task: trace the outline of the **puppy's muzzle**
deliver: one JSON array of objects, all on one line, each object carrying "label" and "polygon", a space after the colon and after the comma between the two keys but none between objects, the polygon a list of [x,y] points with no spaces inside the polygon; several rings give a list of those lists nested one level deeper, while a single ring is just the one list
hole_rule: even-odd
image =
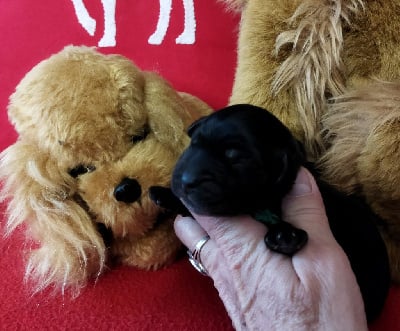
[{"label": "puppy's muzzle", "polygon": [[132,203],[136,201],[140,198],[142,192],[141,187],[137,180],[130,178],[124,178],[116,187],[114,190],[114,196],[117,201],[122,202],[128,203]]},{"label": "puppy's muzzle", "polygon": [[198,174],[193,171],[185,171],[180,177],[180,182],[182,189],[185,193],[187,193],[191,190],[196,188],[201,182],[205,181],[204,176],[200,177],[199,178]]}]

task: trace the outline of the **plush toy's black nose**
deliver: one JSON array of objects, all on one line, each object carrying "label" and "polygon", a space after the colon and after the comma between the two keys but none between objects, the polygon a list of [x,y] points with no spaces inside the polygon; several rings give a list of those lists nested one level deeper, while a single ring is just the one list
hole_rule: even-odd
[{"label": "plush toy's black nose", "polygon": [[141,187],[137,180],[129,178],[124,178],[117,186],[114,191],[114,196],[116,200],[121,202],[130,203],[134,202],[140,198],[141,194]]}]

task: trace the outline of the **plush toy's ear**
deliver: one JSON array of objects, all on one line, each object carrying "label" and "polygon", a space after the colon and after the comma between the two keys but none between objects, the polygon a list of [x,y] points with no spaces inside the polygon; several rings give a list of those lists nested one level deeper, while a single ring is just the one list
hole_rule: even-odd
[{"label": "plush toy's ear", "polygon": [[175,90],[163,79],[159,76],[153,73],[145,73],[146,80],[145,87],[145,98],[144,102],[149,114],[149,121],[153,131],[158,133],[157,139],[164,144],[172,146],[179,152],[183,150],[187,144],[187,140],[183,138],[186,128],[194,121],[200,117],[205,115],[211,112],[211,108],[199,99],[184,93],[179,93]]},{"label": "plush toy's ear", "polygon": [[75,198],[75,181],[68,173],[66,169],[60,169],[56,161],[43,151],[39,151],[36,145],[18,141],[0,154],[0,180],[4,183],[0,192],[0,200],[8,202],[7,212],[8,218],[5,228],[7,236],[23,223],[27,224],[27,234],[37,241],[38,247],[32,247],[29,253],[26,271],[26,278],[34,280],[36,284],[35,290],[38,291],[50,285],[63,289],[71,284],[73,289],[78,290],[85,283],[89,276],[98,274],[103,270],[105,262],[105,249],[103,241],[91,219]]}]

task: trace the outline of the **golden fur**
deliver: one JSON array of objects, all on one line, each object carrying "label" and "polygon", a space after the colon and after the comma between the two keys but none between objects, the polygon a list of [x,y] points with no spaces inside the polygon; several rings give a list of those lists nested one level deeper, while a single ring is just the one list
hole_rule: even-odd
[{"label": "golden fur", "polygon": [[398,107],[400,72],[400,24],[398,19],[400,0],[224,0],[228,7],[241,11],[241,19],[238,46],[238,61],[230,103],[251,103],[268,109],[281,119],[304,144],[310,160],[318,161],[322,172],[326,179],[343,191],[362,194],[377,214],[384,218],[387,225],[382,227],[382,233],[385,238],[390,256],[394,279],[400,282],[400,221],[399,217],[400,201],[400,167],[397,159],[400,139],[398,132]]},{"label": "golden fur", "polygon": [[341,55],[343,43],[343,28],[362,7],[361,1],[357,0],[302,0],[273,0],[269,1],[257,0],[249,0],[243,11],[239,39],[238,62],[232,95],[230,100],[231,104],[243,102],[251,103],[268,109],[280,118],[305,145],[310,157],[316,157],[324,147],[320,135],[320,116],[326,111],[326,96],[339,95],[344,89],[344,69]]},{"label": "golden fur", "polygon": [[247,4],[248,0],[217,0],[222,3],[226,3],[228,9],[229,9],[235,12],[239,12],[242,11],[246,4]]},{"label": "golden fur", "polygon": [[[9,116],[19,135],[18,141],[0,154],[0,178],[4,183],[1,193],[1,200],[9,200],[6,230],[8,235],[22,224],[26,224],[28,235],[33,237],[36,243],[29,252],[26,273],[26,277],[36,280],[36,291],[52,285],[63,290],[69,286],[77,293],[90,277],[98,277],[110,262],[116,259],[121,263],[145,269],[155,269],[172,262],[180,246],[172,227],[173,215],[155,224],[162,211],[149,199],[148,188],[153,185],[168,186],[172,170],[178,157],[189,142],[185,132],[187,126],[196,119],[210,112],[210,108],[195,97],[177,92],[164,80],[154,73],[141,71],[130,61],[122,56],[101,54],[90,48],[70,46],[40,63],[25,76],[10,99]],[[142,192],[139,200],[132,203],[118,202],[113,195],[114,189],[123,178],[135,178],[140,184]],[[111,245],[107,248],[95,224],[102,223],[114,234]],[[90,171],[74,178],[68,172],[79,165],[87,166]],[[132,137],[142,134],[147,127],[149,132],[146,138],[139,142],[132,141]]]},{"label": "golden fur", "polygon": [[400,165],[396,158],[400,153],[400,83],[377,81],[363,88],[351,91],[337,98],[330,108],[329,113],[323,119],[323,125],[326,129],[325,138],[332,144],[319,161],[326,180],[347,193],[354,193],[363,195],[373,210],[386,221],[381,231],[387,244],[392,270],[393,278],[396,282],[400,282]]}]

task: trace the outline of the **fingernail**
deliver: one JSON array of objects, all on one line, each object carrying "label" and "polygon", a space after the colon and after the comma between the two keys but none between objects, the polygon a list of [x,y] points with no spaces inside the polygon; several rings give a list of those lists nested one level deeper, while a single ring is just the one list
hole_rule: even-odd
[{"label": "fingernail", "polygon": [[185,217],[181,216],[183,215],[177,214],[175,218],[175,222],[180,221]]},{"label": "fingernail", "polygon": [[301,169],[298,174],[295,182],[290,193],[289,194],[293,196],[301,196],[309,194],[312,192],[312,188],[310,175],[307,170]]}]

